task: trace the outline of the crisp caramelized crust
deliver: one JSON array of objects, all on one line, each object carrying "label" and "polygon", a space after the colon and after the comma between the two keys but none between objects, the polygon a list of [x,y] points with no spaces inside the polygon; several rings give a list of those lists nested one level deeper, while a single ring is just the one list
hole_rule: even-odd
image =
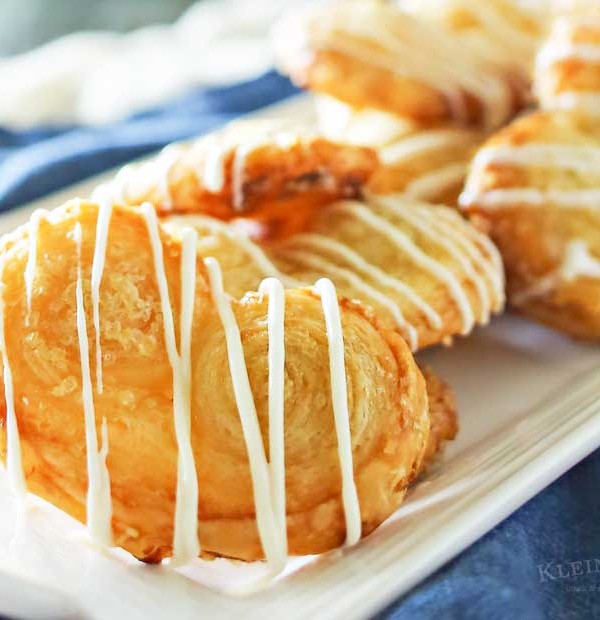
[{"label": "crisp caramelized crust", "polygon": [[[169,359],[159,276],[163,272],[170,297],[175,334],[179,334],[182,298],[182,241],[159,226],[155,244],[151,242],[149,222],[143,209],[114,207],[110,218],[104,272],[100,287],[99,316],[104,390],[93,389],[96,436],[105,418],[107,426],[108,469],[112,499],[112,529],[116,544],[149,563],[172,555],[175,497],[178,484],[178,443],[174,429],[174,373],[178,362]],[[90,281],[99,222],[96,204],[76,201],[45,215],[34,233],[31,226],[21,227],[2,241],[4,330],[26,481],[29,489],[83,522],[86,517],[87,472],[81,343],[76,322],[82,307],[93,361],[95,351]],[[368,534],[399,506],[407,486],[442,439],[453,437],[453,407],[440,386],[427,375],[436,410],[433,438],[428,441],[430,425],[425,382],[404,342],[394,331],[386,328],[360,302],[339,301],[352,454],[363,535]],[[340,460],[333,418],[327,329],[320,297],[312,288],[285,291],[284,443],[288,541],[291,554],[314,554],[343,544],[346,529],[341,498]],[[250,560],[264,557],[255,519],[255,504],[248,454],[232,383],[234,376],[210,274],[199,256],[196,260],[196,279],[191,327],[191,443],[199,486],[198,531],[203,553]],[[263,441],[267,447],[269,377],[268,294],[251,293],[238,301],[229,301],[239,332]],[[29,312],[25,283],[31,275],[26,266],[35,240],[36,256]],[[3,405],[0,415],[0,457],[6,457],[6,410]],[[164,256],[164,272],[155,267],[157,250]],[[79,281],[82,305],[76,300]]]},{"label": "crisp caramelized crust", "polygon": [[419,367],[425,379],[429,405],[430,431],[422,466],[422,470],[426,470],[428,466],[440,452],[446,442],[455,438],[459,427],[454,393],[447,383],[435,374],[430,367]]},{"label": "crisp caramelized crust", "polygon": [[558,111],[537,113],[520,119],[491,138],[475,157],[461,202],[470,217],[489,233],[500,249],[506,267],[509,301],[518,310],[555,328],[582,339],[600,340],[600,123],[586,115]]},{"label": "crisp caramelized crust", "polygon": [[93,196],[95,200],[134,205],[149,201],[162,213],[178,213],[199,212],[226,220],[252,213],[257,220],[262,216],[272,222],[279,220],[281,211],[286,213],[285,221],[279,221],[282,229],[294,216],[299,194],[303,204],[302,219],[327,202],[342,198],[358,196],[361,188],[378,165],[377,154],[368,148],[333,143],[305,128],[298,128],[279,120],[261,121],[233,122],[222,131],[186,144],[169,146],[158,156],[143,164],[126,166],[113,180],[97,188]]},{"label": "crisp caramelized crust", "polygon": [[340,100],[357,109],[371,108],[409,119],[420,124],[429,125],[452,121],[469,125],[496,127],[509,119],[521,102],[514,73],[509,67],[499,66],[476,48],[465,46],[462,39],[438,24],[410,15],[391,3],[357,1],[330,4],[307,10],[293,12],[281,22],[275,32],[276,50],[280,68],[299,85]]}]

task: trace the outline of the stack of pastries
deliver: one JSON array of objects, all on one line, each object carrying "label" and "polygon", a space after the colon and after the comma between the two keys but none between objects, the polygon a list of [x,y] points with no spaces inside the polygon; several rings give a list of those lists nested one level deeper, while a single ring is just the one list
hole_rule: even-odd
[{"label": "stack of pastries", "polygon": [[236,122],[213,134],[169,147],[153,159],[126,167],[86,199],[76,199],[49,212],[40,211],[0,242],[0,340],[3,371],[0,451],[15,493],[34,492],[83,522],[96,543],[122,547],[144,562],[185,564],[198,555],[267,561],[272,575],[283,570],[288,555],[315,554],[360,540],[396,511],[411,484],[458,431],[452,388],[412,356],[427,346],[450,345],[504,309],[506,295],[515,309],[581,339],[600,339],[600,115],[592,103],[600,96],[600,20],[585,5],[535,12],[509,0],[434,0],[398,3],[349,1],[294,11],[277,26],[274,37],[280,68],[315,94],[319,126],[300,126],[288,118]]}]

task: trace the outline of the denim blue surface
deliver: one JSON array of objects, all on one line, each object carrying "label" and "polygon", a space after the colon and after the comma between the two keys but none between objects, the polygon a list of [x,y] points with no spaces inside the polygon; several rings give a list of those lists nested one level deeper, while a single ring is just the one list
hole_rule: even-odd
[{"label": "denim blue surface", "polygon": [[[515,620],[544,619],[568,620],[600,618],[600,454],[599,450],[570,471],[466,551],[379,615],[380,619],[409,620],[492,620],[510,618]],[[189,137],[211,129],[233,118],[294,94],[296,90],[287,80],[272,72],[256,80],[226,88],[193,91],[184,97],[116,124],[94,128],[82,127],[46,127],[26,132],[15,132],[0,129],[0,210],[4,211],[156,149],[169,142]]]}]

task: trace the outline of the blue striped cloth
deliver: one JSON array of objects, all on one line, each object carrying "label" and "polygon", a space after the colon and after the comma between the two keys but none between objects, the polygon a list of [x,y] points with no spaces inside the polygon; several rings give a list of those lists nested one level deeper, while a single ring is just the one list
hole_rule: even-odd
[{"label": "blue striped cloth", "polygon": [[[546,619],[567,620],[600,618],[600,452],[596,452],[549,487],[466,551],[379,615],[381,619],[408,620],[463,620]],[[97,127],[45,127],[25,132],[0,129],[0,211],[7,210],[154,150],[170,142],[190,137],[212,129],[234,118],[295,94],[297,90],[285,79],[271,72],[255,80],[225,88],[196,90],[177,100],[112,125]]]}]

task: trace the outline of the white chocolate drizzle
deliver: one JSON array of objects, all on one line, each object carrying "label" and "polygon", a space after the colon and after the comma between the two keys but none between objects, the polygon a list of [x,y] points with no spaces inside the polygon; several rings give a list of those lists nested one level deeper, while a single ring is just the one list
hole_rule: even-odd
[{"label": "white chocolate drizzle", "polygon": [[[287,560],[287,544],[285,498],[284,417],[284,379],[285,357],[284,332],[285,302],[283,284],[274,278],[264,279],[259,288],[260,294],[269,296],[267,323],[269,343],[269,463],[266,457],[257,414],[249,380],[240,331],[228,296],[224,291],[221,271],[217,260],[209,257],[204,260],[208,275],[211,294],[225,332],[229,369],[247,451],[251,474],[258,531],[271,574],[282,572]],[[342,479],[342,496],[346,525],[346,545],[356,544],[361,537],[361,523],[360,510],[354,477],[345,367],[343,336],[337,296],[333,284],[328,279],[321,279],[314,285],[321,298],[327,332],[332,402]]]},{"label": "white chocolate drizzle", "polygon": [[301,287],[307,284],[285,274],[279,270],[260,247],[255,243],[242,231],[228,224],[207,216],[195,215],[186,215],[179,217],[171,217],[164,224],[164,228],[168,230],[180,230],[182,226],[189,226],[194,227],[201,231],[207,230],[214,234],[221,235],[232,241],[245,252],[254,264],[258,267],[265,277],[273,277],[279,279],[288,287]]},{"label": "white chocolate drizzle", "polygon": [[104,270],[109,229],[112,212],[112,203],[99,203],[96,227],[96,236],[92,266],[91,281],[92,316],[95,333],[96,382],[98,394],[103,393],[102,355],[100,325],[100,311],[99,307],[100,291],[100,287]]},{"label": "white chocolate drizzle", "polygon": [[600,188],[560,189],[525,187],[482,189],[479,186],[487,168],[491,165],[527,166],[575,172],[580,175],[596,174],[600,167],[600,148],[587,145],[573,145],[538,142],[519,145],[510,145],[506,144],[486,147],[480,150],[472,162],[471,169],[465,188],[459,199],[460,206],[466,207],[475,206],[486,209],[499,209],[523,206],[540,207],[549,204],[565,208],[578,208],[596,210],[600,207]]},{"label": "white chocolate drizzle", "polygon": [[385,237],[401,250],[420,267],[427,271],[440,281],[447,288],[459,311],[462,321],[462,334],[470,333],[475,321],[473,311],[467,295],[456,276],[451,271],[427,254],[412,241],[410,237],[403,232],[392,227],[387,220],[374,213],[372,210],[357,202],[346,201],[335,204],[331,208],[358,219],[370,228]]},{"label": "white chocolate drizzle", "polygon": [[418,20],[392,6],[370,3],[353,2],[335,7],[321,14],[316,13],[308,25],[308,38],[313,48],[331,49],[424,83],[444,95],[454,118],[460,121],[467,121],[468,113],[465,95],[469,94],[481,102],[484,109],[484,124],[489,127],[497,126],[507,118],[512,105],[510,87],[502,73],[496,71],[492,64],[472,49],[465,49],[460,40],[425,20]]},{"label": "white chocolate drizzle", "polygon": [[573,110],[585,112],[587,115],[595,117],[600,116],[600,93],[592,91],[576,90],[564,90],[553,95],[551,101],[544,104],[548,107],[559,110]]},{"label": "white chocolate drizzle", "polygon": [[419,198],[425,200],[430,199],[434,199],[447,190],[453,187],[461,185],[467,173],[467,162],[459,162],[444,166],[416,178],[407,184],[403,191],[404,194],[413,198]]},{"label": "white chocolate drizzle", "polygon": [[600,260],[594,257],[590,254],[588,246],[586,242],[582,240],[574,240],[567,245],[564,261],[561,267],[561,274],[566,281],[571,281],[579,277],[584,277],[596,279],[600,279]]},{"label": "white chocolate drizzle", "polygon": [[108,453],[108,434],[105,418],[102,424],[102,433],[103,443],[102,448],[98,450],[98,442],[94,401],[89,356],[89,347],[83,291],[81,255],[82,234],[81,225],[76,223],[73,235],[77,250],[76,316],[77,330],[82,378],[82,397],[85,427],[87,471],[88,477],[87,504],[87,530],[92,541],[102,546],[107,547],[112,545],[112,503],[109,473],[106,464],[106,457]]},{"label": "white chocolate drizzle", "polygon": [[175,431],[178,448],[177,487],[174,530],[172,564],[176,566],[188,563],[198,556],[200,548],[198,537],[198,482],[191,440],[191,331],[195,293],[196,271],[196,232],[192,229],[187,229],[182,236],[181,285],[180,354],[177,350],[174,320],[164,262],[163,252],[156,212],[152,205],[146,203],[140,208],[147,226],[151,246],[163,320],[163,326],[166,349],[173,376],[173,411]]},{"label": "white chocolate drizzle", "polygon": [[244,205],[244,187],[247,158],[258,149],[273,143],[283,150],[289,149],[299,141],[299,137],[296,133],[284,130],[284,126],[280,123],[264,124],[249,132],[253,127],[247,124],[245,132],[243,125],[238,125],[240,129],[240,134],[235,142],[235,132],[230,137],[226,134],[209,136],[202,144],[206,147],[206,154],[203,164],[195,170],[196,178],[210,193],[219,193],[224,190],[226,178],[226,163],[231,155],[231,196],[233,211],[243,211]]},{"label": "white chocolate drizzle", "polygon": [[268,354],[269,375],[268,380],[269,460],[270,485],[272,508],[280,536],[281,546],[287,555],[286,497],[285,480],[284,419],[285,357],[285,295],[282,283],[275,278],[267,278],[260,283],[259,293],[268,295],[268,311],[267,324],[269,345]]},{"label": "white chocolate drizzle", "polygon": [[434,217],[429,217],[425,211],[421,209],[417,205],[382,197],[373,198],[373,203],[388,213],[405,221],[422,235],[432,240],[432,242],[443,248],[460,266],[463,272],[476,288],[481,306],[481,315],[484,321],[488,319],[491,306],[491,300],[486,281],[475,269],[473,262],[477,262],[478,266],[486,262],[481,255],[475,257],[465,248],[471,245],[464,243],[463,237],[455,232],[452,227],[440,226]]},{"label": "white chocolate drizzle", "polygon": [[439,314],[421,297],[410,287],[401,280],[388,274],[378,267],[368,262],[357,252],[348,246],[332,238],[323,235],[306,233],[296,235],[288,241],[288,245],[306,247],[314,251],[323,252],[351,266],[353,270],[361,272],[382,287],[391,289],[403,296],[425,316],[430,326],[434,329],[440,329],[442,325],[442,320]]},{"label": "white chocolate drizzle", "polygon": [[257,414],[246,365],[240,331],[228,296],[223,289],[222,275],[218,262],[212,258],[206,258],[204,262],[207,270],[212,297],[225,332],[230,374],[247,450],[253,489],[257,526],[264,552],[271,571],[280,572],[285,566],[287,559],[287,552],[280,525],[281,521],[276,512],[272,501],[271,472],[266,456]]},{"label": "white chocolate drizzle", "polygon": [[360,508],[354,476],[352,447],[349,415],[347,397],[347,382],[345,368],[343,333],[338,301],[334,285],[330,280],[322,278],[315,285],[315,290],[320,294],[325,320],[329,352],[331,390],[341,472],[342,482],[342,496],[346,528],[346,545],[356,544],[361,538],[361,519]]},{"label": "white chocolate drizzle", "polygon": [[28,258],[24,274],[26,294],[27,311],[25,323],[29,325],[32,301],[33,288],[37,261],[37,242],[40,223],[46,219],[48,211],[44,209],[37,209],[31,216],[28,226],[29,229],[28,234],[29,247]]},{"label": "white chocolate drizzle", "polygon": [[418,347],[418,333],[414,326],[407,322],[398,305],[389,297],[367,283],[351,270],[341,267],[326,259],[310,252],[299,250],[291,250],[286,253],[286,257],[305,265],[338,280],[345,281],[356,290],[371,298],[390,312],[397,325],[404,333],[409,345],[414,352]]},{"label": "white chocolate drizzle", "polygon": [[541,207],[551,204],[563,208],[595,210],[600,209],[600,188],[596,189],[563,190],[526,188],[493,189],[481,192],[473,188],[474,184],[468,184],[458,201],[464,207],[475,205],[480,208],[491,209],[517,208],[522,206],[535,207]]},{"label": "white chocolate drizzle", "polygon": [[499,164],[517,166],[552,168],[564,170],[571,170],[582,174],[597,172],[600,167],[600,147],[584,145],[574,145],[544,142],[531,142],[518,145],[505,144],[485,147],[479,150],[472,162],[471,167],[472,173],[478,174],[491,164]]},{"label": "white chocolate drizzle", "polygon": [[473,143],[475,134],[466,130],[454,129],[439,129],[437,130],[422,131],[408,136],[381,149],[379,154],[382,162],[387,165],[397,164],[414,158],[422,156],[433,151],[458,147],[463,147]]},{"label": "white chocolate drizzle", "polygon": [[170,183],[170,179],[172,171],[183,151],[183,145],[175,143],[169,145],[162,150],[159,155],[154,161],[154,164],[158,180],[158,187],[163,199],[163,208],[168,210],[172,208],[172,197]]},{"label": "white chocolate drizzle", "polygon": [[13,377],[6,344],[5,297],[5,286],[2,280],[4,269],[4,263],[0,262],[0,347],[2,356],[3,372],[4,396],[6,408],[6,433],[7,437],[6,458],[7,472],[11,491],[20,501],[24,500],[27,490],[22,460],[19,429],[15,409],[15,403]]}]

